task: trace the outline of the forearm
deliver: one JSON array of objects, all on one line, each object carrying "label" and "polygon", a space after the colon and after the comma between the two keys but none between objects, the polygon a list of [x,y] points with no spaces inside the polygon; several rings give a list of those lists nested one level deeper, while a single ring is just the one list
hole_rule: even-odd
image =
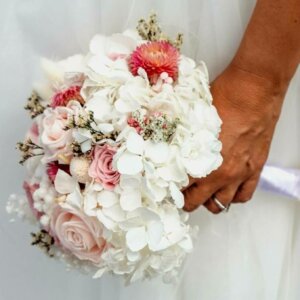
[{"label": "forearm", "polygon": [[258,0],[254,11],[246,31],[236,55],[233,60],[232,64],[246,71],[270,80],[279,91],[284,93],[300,61],[300,0]]}]

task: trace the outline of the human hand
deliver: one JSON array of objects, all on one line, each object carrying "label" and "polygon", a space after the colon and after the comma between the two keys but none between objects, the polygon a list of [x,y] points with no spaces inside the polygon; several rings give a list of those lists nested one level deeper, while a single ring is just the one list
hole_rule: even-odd
[{"label": "human hand", "polygon": [[214,195],[225,207],[230,203],[245,202],[251,199],[259,179],[261,171],[268,155],[270,146],[276,123],[279,117],[284,96],[285,89],[282,90],[272,83],[272,81],[243,70],[235,65],[231,64],[212,84],[212,92],[215,105],[223,122],[220,138],[223,144],[222,154],[224,161],[220,168],[205,178],[201,179],[191,179],[189,187],[184,190],[185,200],[185,211],[192,211],[203,204],[209,210],[214,213],[219,213],[221,210],[212,199]]}]

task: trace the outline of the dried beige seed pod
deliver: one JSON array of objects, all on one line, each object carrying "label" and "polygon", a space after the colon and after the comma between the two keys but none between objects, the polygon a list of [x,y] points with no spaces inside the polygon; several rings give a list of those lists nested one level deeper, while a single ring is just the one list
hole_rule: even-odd
[{"label": "dried beige seed pod", "polygon": [[90,181],[92,180],[88,174],[88,170],[90,165],[90,160],[85,157],[75,157],[71,160],[70,167],[70,172],[73,177],[80,183],[86,183]]}]

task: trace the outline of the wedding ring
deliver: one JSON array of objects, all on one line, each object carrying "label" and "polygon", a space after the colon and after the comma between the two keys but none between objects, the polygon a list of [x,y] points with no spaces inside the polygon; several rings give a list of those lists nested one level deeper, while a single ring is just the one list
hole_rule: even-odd
[{"label": "wedding ring", "polygon": [[230,207],[230,204],[226,206],[219,201],[214,195],[212,198],[212,199],[219,209],[223,212],[228,212]]}]

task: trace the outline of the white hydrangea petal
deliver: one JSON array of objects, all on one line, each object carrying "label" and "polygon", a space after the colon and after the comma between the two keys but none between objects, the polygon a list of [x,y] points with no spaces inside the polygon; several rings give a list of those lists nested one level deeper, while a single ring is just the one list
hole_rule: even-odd
[{"label": "white hydrangea petal", "polygon": [[92,183],[86,185],[86,191],[90,191],[89,192],[91,191],[98,192],[103,190],[104,189],[102,185],[102,184],[96,182],[92,182]]},{"label": "white hydrangea petal", "polygon": [[128,151],[134,154],[142,155],[144,151],[145,143],[144,139],[135,131],[131,131],[128,136],[126,143],[126,144]]},{"label": "white hydrangea petal", "polygon": [[115,107],[118,112],[123,113],[127,113],[135,111],[139,109],[140,108],[140,104],[134,100],[129,101],[121,98],[119,98],[115,103]]},{"label": "white hydrangea petal", "polygon": [[86,193],[84,197],[84,211],[87,215],[94,216],[96,215],[96,211],[95,210],[97,207],[98,202],[96,197],[96,193]]},{"label": "white hydrangea petal", "polygon": [[222,161],[222,159],[221,155],[217,154],[206,154],[205,156],[201,157],[198,159],[185,158],[183,159],[183,163],[188,173],[189,174],[193,177],[201,178],[206,176],[221,165]]},{"label": "white hydrangea petal", "polygon": [[133,218],[135,217],[140,218],[143,222],[144,223],[148,223],[148,222],[156,220],[156,221],[160,220],[160,216],[157,211],[155,211],[149,208],[144,207],[140,207],[129,214],[129,216]]},{"label": "white hydrangea petal", "polygon": [[149,249],[155,251],[161,240],[163,235],[164,229],[163,224],[159,221],[152,221],[147,224],[147,229],[148,241]]},{"label": "white hydrangea petal", "polygon": [[103,213],[114,221],[119,222],[124,221],[125,219],[125,214],[123,210],[121,208],[119,204],[117,204],[107,208],[103,207],[102,209]]},{"label": "white hydrangea petal", "polygon": [[106,74],[110,71],[109,70],[108,66],[112,63],[111,61],[106,55],[102,54],[98,54],[91,57],[90,58],[87,63],[88,67],[89,67],[94,71],[99,74]]},{"label": "white hydrangea petal", "polygon": [[106,51],[110,53],[117,54],[130,54],[132,51],[136,46],[136,41],[130,37],[123,34],[117,33],[106,39],[107,40]]},{"label": "white hydrangea petal", "polygon": [[72,133],[74,138],[78,143],[81,143],[87,140],[87,139],[91,139],[92,137],[92,136],[89,130],[81,128],[75,130],[74,129]]},{"label": "white hydrangea petal", "polygon": [[128,247],[131,251],[139,251],[144,248],[147,244],[147,237],[145,227],[137,227],[139,228],[134,228],[129,230],[126,234],[126,243]]},{"label": "white hydrangea petal", "polygon": [[142,257],[140,252],[137,252],[127,251],[127,259],[131,262],[135,262],[139,261]]},{"label": "white hydrangea petal", "polygon": [[61,170],[58,170],[58,171],[55,178],[54,185],[57,192],[61,194],[67,194],[72,193],[75,189],[77,185],[77,183],[75,179],[65,172]]},{"label": "white hydrangea petal", "polygon": [[170,191],[172,199],[174,200],[175,204],[178,208],[182,208],[184,205],[184,196],[182,192],[179,189],[174,182],[171,182],[169,188],[170,186]]},{"label": "white hydrangea petal", "polygon": [[109,230],[115,231],[117,228],[117,224],[112,219],[108,217],[103,213],[101,209],[98,209],[97,212],[97,217],[100,222]]},{"label": "white hydrangea petal", "polygon": [[93,279],[97,279],[102,277],[105,273],[107,270],[107,268],[105,267],[100,269],[93,275]]},{"label": "white hydrangea petal", "polygon": [[86,104],[86,109],[89,111],[93,112],[94,116],[94,118],[96,121],[101,123],[106,121],[111,118],[113,106],[109,103],[106,92],[102,92],[104,93],[99,93],[94,95],[94,97],[89,100]]},{"label": "white hydrangea petal", "polygon": [[136,41],[142,41],[141,37],[140,36],[137,31],[138,30],[130,29],[126,29],[122,34],[125,36],[129,37]]},{"label": "white hydrangea petal", "polygon": [[194,60],[191,59],[183,55],[181,55],[180,58],[179,68],[179,72],[181,76],[186,76],[191,75],[196,65]]},{"label": "white hydrangea petal", "polygon": [[122,192],[120,196],[120,206],[126,211],[131,211],[141,206],[142,202],[141,201],[141,191],[137,189],[129,189],[122,191]]},{"label": "white hydrangea petal", "polygon": [[187,252],[191,252],[193,249],[193,242],[191,236],[187,235],[177,244],[181,247]]},{"label": "white hydrangea petal", "polygon": [[[116,141],[118,142],[122,140],[126,139],[129,133],[130,132],[132,131],[132,127],[128,126],[125,126],[125,127],[119,134]],[[126,120],[127,122],[127,118],[126,116]]]},{"label": "white hydrangea petal", "polygon": [[110,207],[114,205],[118,202],[118,195],[115,193],[111,191],[106,190],[102,190],[104,191],[99,192],[97,196],[97,202],[103,207]]},{"label": "white hydrangea petal", "polygon": [[166,210],[163,219],[162,217],[162,221],[164,225],[165,232],[167,232],[167,237],[170,244],[174,244],[180,242],[178,241],[182,240],[186,233],[186,228],[181,225],[181,221],[177,211],[178,210],[173,207]]},{"label": "white hydrangea petal", "polygon": [[83,201],[82,196],[80,192],[78,186],[75,191],[69,194],[66,199],[66,203],[68,203],[73,206],[81,209]]},{"label": "white hydrangea petal", "polygon": [[135,175],[139,173],[143,170],[143,166],[142,159],[140,156],[135,155],[128,152],[124,152],[119,158],[117,162],[117,168],[119,172],[119,173],[129,175]]},{"label": "white hydrangea petal", "polygon": [[140,188],[141,180],[141,176],[137,175],[124,175],[124,174],[120,176],[120,180],[119,184],[122,189],[125,189],[130,186],[130,188],[134,189],[138,189]]},{"label": "white hydrangea petal", "polygon": [[157,169],[156,169],[154,165],[151,161],[145,160],[144,163],[144,171],[145,169],[147,179],[151,179],[153,178],[157,179],[156,172]]},{"label": "white hydrangea petal", "polygon": [[150,159],[155,163],[159,164],[164,163],[168,160],[169,156],[169,149],[170,151],[168,144],[164,142],[155,143],[152,141],[148,140],[146,143],[145,148],[145,157],[146,157]]},{"label": "white hydrangea petal", "polygon": [[92,146],[92,140],[87,140],[83,142],[80,144],[81,151],[84,153],[85,153],[91,150]]},{"label": "white hydrangea petal", "polygon": [[174,161],[173,163],[167,164],[162,167],[158,168],[157,169],[157,174],[163,179],[167,181],[181,182],[185,182],[187,178],[187,175],[185,171],[180,169],[176,163]]},{"label": "white hydrangea petal", "polygon": [[167,193],[167,189],[156,184],[156,182],[146,180],[146,184],[145,182],[146,188],[146,192],[149,198],[157,202],[160,202],[166,197]]},{"label": "white hydrangea petal", "polygon": [[94,54],[104,53],[104,49],[106,40],[106,37],[102,35],[98,34],[99,35],[95,35],[90,42],[89,48],[91,53]]},{"label": "white hydrangea petal", "polygon": [[138,216],[134,217],[129,217],[128,215],[130,214],[127,214],[127,218],[126,220],[119,223],[119,226],[122,230],[127,231],[130,229],[142,226],[144,223],[142,219]]},{"label": "white hydrangea petal", "polygon": [[97,124],[97,128],[94,128],[99,131],[100,131],[105,134],[108,134],[114,131],[114,126],[112,124],[108,123],[99,123],[101,124]]}]

